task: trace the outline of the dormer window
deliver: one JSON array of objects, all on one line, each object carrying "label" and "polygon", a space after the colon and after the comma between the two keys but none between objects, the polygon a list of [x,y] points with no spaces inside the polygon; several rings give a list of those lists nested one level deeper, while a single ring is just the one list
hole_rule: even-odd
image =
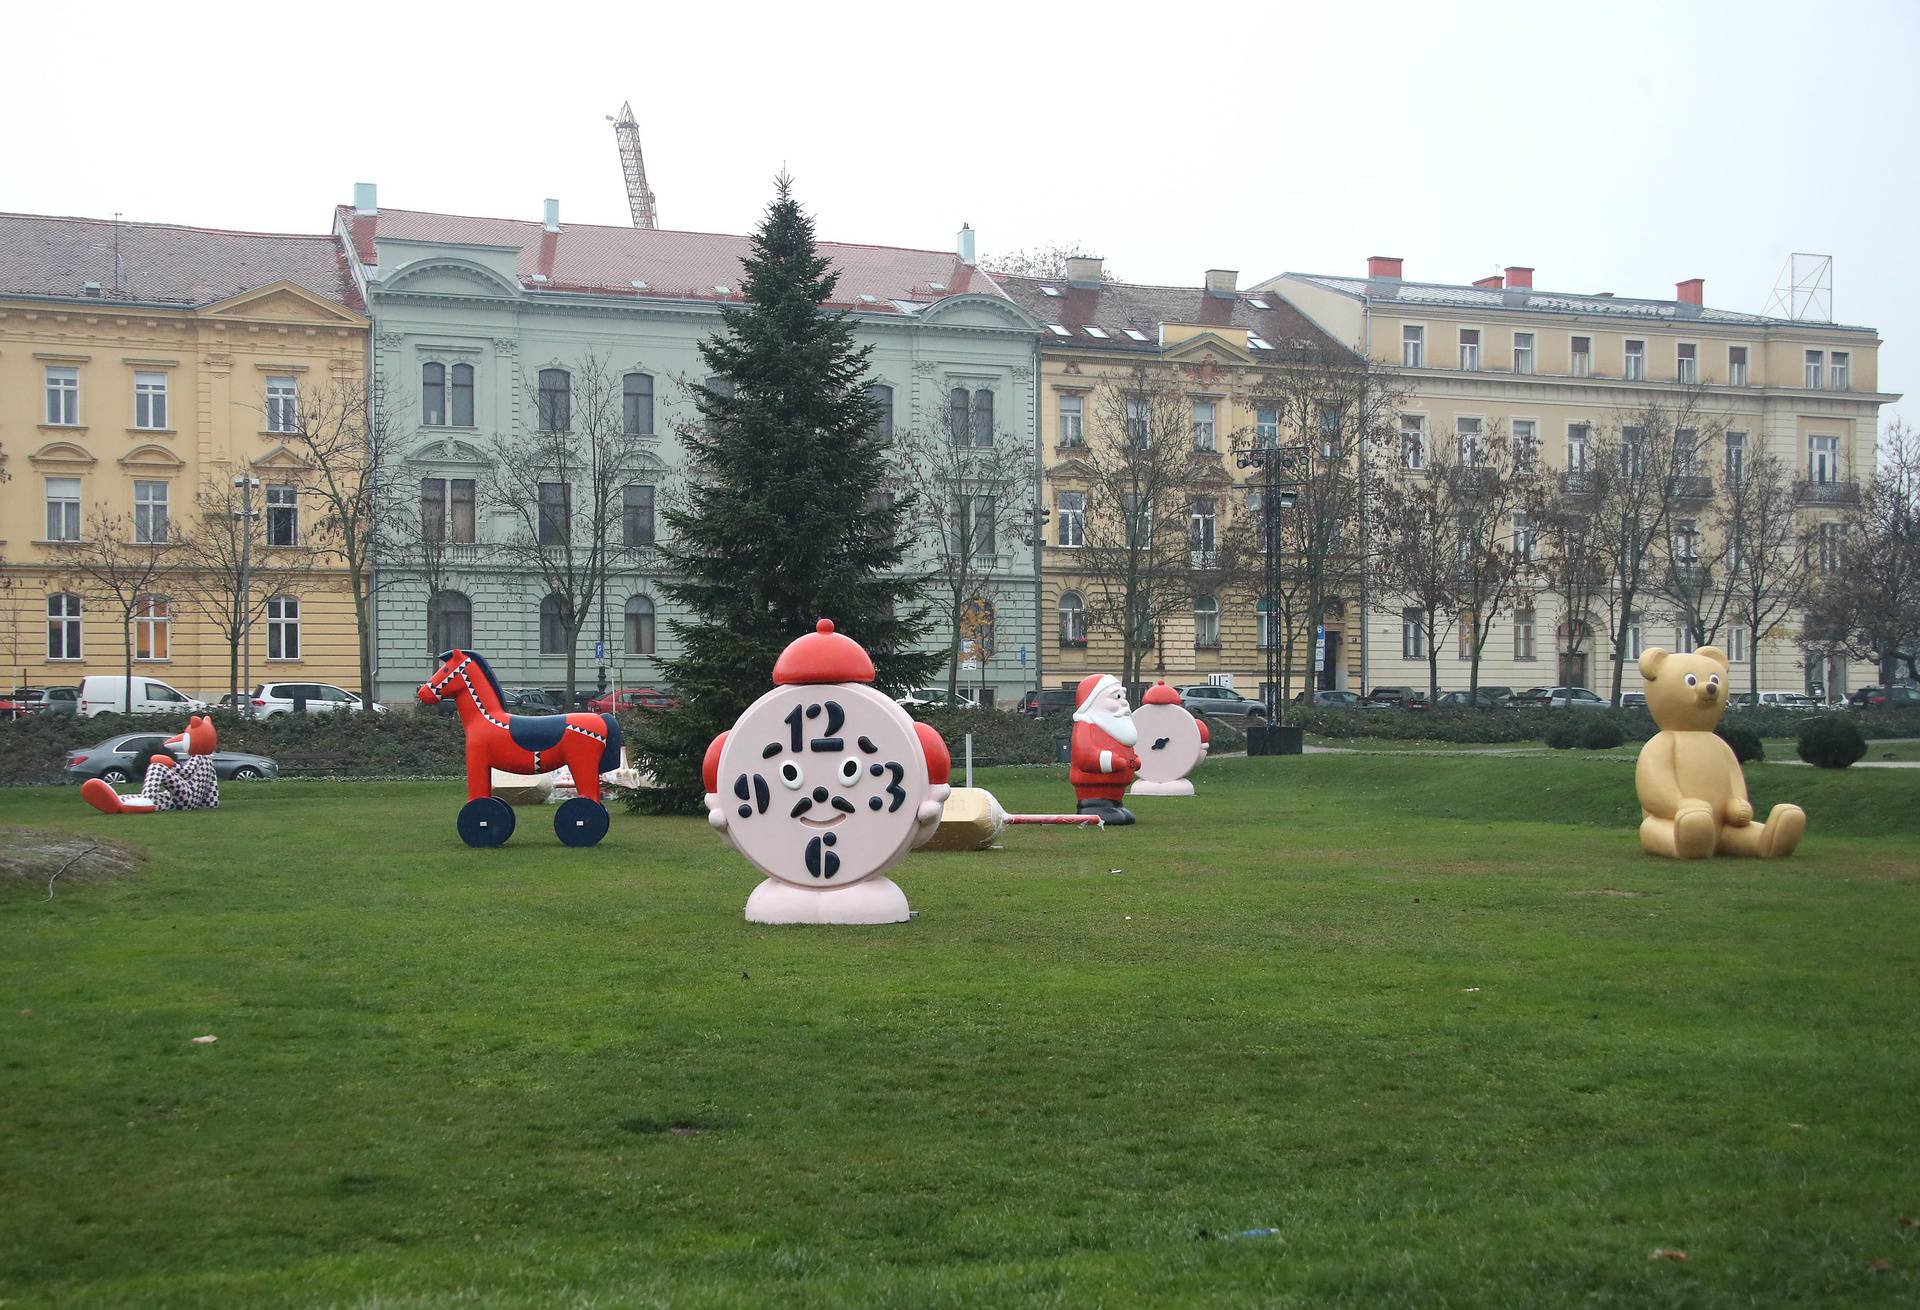
[{"label": "dormer window", "polygon": [[1109,339],[1109,334],[1097,326],[1091,325],[1085,325],[1083,329],[1087,335],[1092,338],[1104,340]]},{"label": "dormer window", "polygon": [[1042,286],[1040,289],[1043,295],[1052,298],[1058,298],[1061,293],[1056,287],[1048,286]]},{"label": "dormer window", "polygon": [[1133,341],[1141,343],[1145,343],[1149,340],[1143,333],[1135,329],[1129,328],[1124,330],[1126,336]]},{"label": "dormer window", "polygon": [[1048,323],[1047,326],[1050,332],[1059,337],[1066,338],[1072,335],[1068,328],[1059,324]]}]

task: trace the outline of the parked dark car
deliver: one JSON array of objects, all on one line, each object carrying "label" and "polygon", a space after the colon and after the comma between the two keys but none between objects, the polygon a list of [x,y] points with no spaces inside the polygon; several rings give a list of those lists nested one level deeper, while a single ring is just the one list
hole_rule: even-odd
[{"label": "parked dark car", "polygon": [[633,687],[620,689],[590,701],[588,707],[591,711],[602,712],[652,710],[669,710],[678,708],[680,702],[668,691],[650,687]]},{"label": "parked dark car", "polygon": [[1645,692],[1624,692],[1621,697],[1621,708],[1626,709],[1647,709],[1647,698]]},{"label": "parked dark car", "polygon": [[1340,690],[1301,691],[1294,699],[1296,705],[1324,708],[1352,709],[1359,710],[1370,708],[1356,693]]},{"label": "parked dark car", "polygon": [[1513,696],[1513,689],[1502,686],[1483,686],[1472,692],[1465,690],[1456,690],[1442,693],[1434,703],[1437,707],[1457,709],[1476,707],[1482,709],[1492,709],[1508,707]]},{"label": "parked dark car", "polygon": [[1177,687],[1183,707],[1193,714],[1264,721],[1268,717],[1266,707],[1261,701],[1248,698],[1232,688],[1208,684]]},{"label": "parked dark car", "polygon": [[76,687],[59,687],[36,689],[22,687],[9,694],[0,694],[0,718],[15,717],[43,713],[58,713],[73,714],[77,712],[78,694]]},{"label": "parked dark car", "polygon": [[1424,710],[1431,707],[1424,693],[1410,686],[1398,685],[1376,685],[1367,692],[1364,698],[1369,707],[1396,708],[1411,710]]},{"label": "parked dark car", "polygon": [[1049,717],[1062,714],[1071,715],[1075,709],[1074,692],[1064,689],[1050,689],[1030,690],[1025,692],[1016,706],[1016,713],[1032,717]]},{"label": "parked dark car", "polygon": [[[110,783],[141,782],[130,775],[135,756],[149,747],[159,748],[167,739],[166,735],[155,733],[135,733],[111,737],[89,748],[69,752],[64,769],[65,776],[76,783],[98,777]],[[224,780],[255,780],[276,778],[279,773],[277,762],[267,757],[245,753],[217,750],[211,756],[218,777]]]},{"label": "parked dark car", "polygon": [[1896,685],[1887,687],[1869,687],[1848,695],[1847,707],[1858,709],[1887,708],[1902,708],[1920,705],[1920,687],[1909,685]]}]

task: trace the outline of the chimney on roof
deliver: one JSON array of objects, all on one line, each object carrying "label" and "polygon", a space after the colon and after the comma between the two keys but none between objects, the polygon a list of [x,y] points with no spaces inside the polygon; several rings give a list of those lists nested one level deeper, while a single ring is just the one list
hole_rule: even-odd
[{"label": "chimney on roof", "polygon": [[1676,298],[1679,302],[1700,306],[1704,306],[1704,279],[1697,277],[1678,282],[1676,286]]},{"label": "chimney on roof", "polygon": [[83,285],[83,293],[89,297],[100,297],[102,294],[102,285],[96,281],[89,281]]},{"label": "chimney on roof", "polygon": [[549,198],[544,201],[543,228],[546,232],[556,233],[560,231],[559,212],[559,201],[553,198]]},{"label": "chimney on roof", "polygon": [[1066,279],[1070,286],[1082,288],[1097,288],[1102,284],[1103,270],[1103,257],[1093,256],[1071,256],[1066,259],[1065,266]]},{"label": "chimney on roof", "polygon": [[1475,280],[1472,284],[1475,288],[1488,289],[1504,289],[1504,278],[1500,275],[1491,275]]},{"label": "chimney on roof", "polygon": [[374,216],[378,214],[376,184],[371,182],[361,182],[354,185],[354,210],[357,215]]},{"label": "chimney on roof", "polygon": [[956,255],[963,265],[971,267],[976,264],[976,234],[969,224],[964,222],[956,238]]},{"label": "chimney on roof", "polygon": [[1213,297],[1231,300],[1237,298],[1237,285],[1238,271],[1226,269],[1208,269],[1203,276],[1207,293]]},{"label": "chimney on roof", "polygon": [[1507,266],[1505,270],[1507,287],[1511,289],[1533,289],[1534,268],[1526,266]]},{"label": "chimney on roof", "polygon": [[1368,277],[1374,279],[1402,279],[1403,261],[1402,257],[1376,256],[1368,257]]}]

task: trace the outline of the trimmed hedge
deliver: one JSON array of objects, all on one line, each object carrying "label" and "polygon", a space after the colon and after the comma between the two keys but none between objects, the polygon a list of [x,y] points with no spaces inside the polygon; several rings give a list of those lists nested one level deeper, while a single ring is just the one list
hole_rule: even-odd
[{"label": "trimmed hedge", "polygon": [[1764,761],[1764,747],[1761,737],[1744,723],[1723,718],[1715,733],[1730,746],[1739,764]]},{"label": "trimmed hedge", "polygon": [[1802,726],[1797,739],[1797,753],[1802,760],[1819,768],[1844,769],[1861,759],[1868,749],[1865,737],[1858,726],[1844,718],[1832,715],[1824,715]]},{"label": "trimmed hedge", "polygon": [[[1598,711],[1559,709],[1434,709],[1430,711],[1313,709],[1290,707],[1285,721],[1301,726],[1309,733],[1336,740],[1383,739],[1485,744],[1540,742],[1559,721],[1573,722],[1576,742],[1582,725],[1604,714]],[[1920,709],[1812,712],[1764,708],[1728,712],[1722,725],[1735,725],[1760,737],[1793,738],[1810,719],[1840,718],[1856,726],[1868,739],[1920,736]],[[1604,716],[1619,726],[1625,741],[1645,741],[1659,730],[1645,709],[1605,711]]]},{"label": "trimmed hedge", "polygon": [[1622,745],[1626,742],[1626,733],[1622,724],[1614,715],[1589,712],[1580,733],[1580,744],[1584,749],[1595,750],[1613,749]]}]

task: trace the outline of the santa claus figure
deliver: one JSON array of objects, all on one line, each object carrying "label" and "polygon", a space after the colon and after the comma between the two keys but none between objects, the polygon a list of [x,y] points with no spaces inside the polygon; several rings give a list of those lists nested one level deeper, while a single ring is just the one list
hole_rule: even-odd
[{"label": "santa claus figure", "polygon": [[1133,795],[1186,796],[1195,794],[1193,785],[1187,776],[1206,753],[1207,737],[1203,724],[1183,706],[1179,693],[1163,681],[1148,689],[1134,718],[1141,762],[1132,791]]},{"label": "santa claus figure", "polygon": [[1142,763],[1134,748],[1139,737],[1124,686],[1109,673],[1086,676],[1078,685],[1071,742],[1069,779],[1078,798],[1077,813],[1096,815],[1107,825],[1133,824],[1135,816],[1119,803]]},{"label": "santa claus figure", "polygon": [[935,834],[949,789],[950,756],[941,738],[871,686],[876,673],[867,651],[822,619],[815,630],[790,644],[775,663],[772,688],[709,746],[702,766],[710,825],[767,877],[749,897],[745,917],[751,922],[869,924],[907,921],[911,914],[902,889],[881,874]]}]

